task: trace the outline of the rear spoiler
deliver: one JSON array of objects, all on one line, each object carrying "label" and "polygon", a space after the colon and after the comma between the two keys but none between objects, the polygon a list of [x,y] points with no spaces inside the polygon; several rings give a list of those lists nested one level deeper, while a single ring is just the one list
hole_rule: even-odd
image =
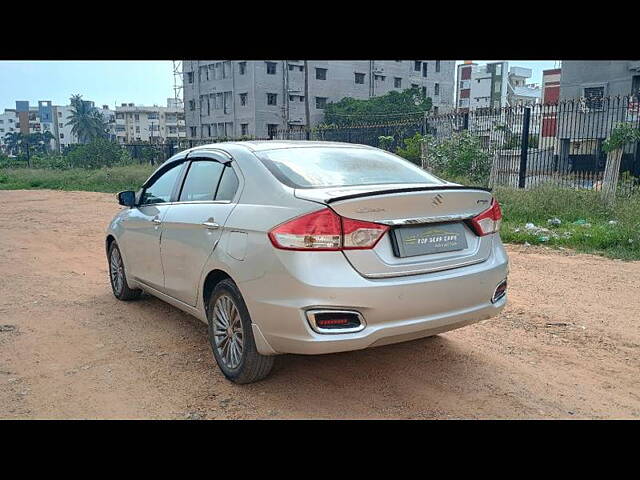
[{"label": "rear spoiler", "polygon": [[475,187],[459,185],[434,185],[436,186],[398,188],[392,189],[358,193],[334,197],[326,200],[327,204],[337,201],[373,196],[397,193],[425,191],[454,190],[476,190],[480,191],[491,192],[491,188],[480,187],[474,186]]}]

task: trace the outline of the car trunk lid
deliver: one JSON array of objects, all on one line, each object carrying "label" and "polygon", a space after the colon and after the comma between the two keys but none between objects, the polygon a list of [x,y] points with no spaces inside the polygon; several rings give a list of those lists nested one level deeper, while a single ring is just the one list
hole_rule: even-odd
[{"label": "car trunk lid", "polygon": [[[354,268],[365,277],[378,278],[425,273],[460,267],[484,261],[489,257],[494,235],[478,236],[465,222],[491,206],[492,195],[485,189],[454,184],[398,184],[314,189],[296,189],[296,197],[325,204],[344,217],[389,225],[390,229],[372,250],[344,250],[344,255]],[[404,249],[402,243],[420,236],[438,240],[433,232],[442,232],[452,234],[457,237],[455,243],[448,252],[445,244],[437,243],[435,249],[408,247]]]}]

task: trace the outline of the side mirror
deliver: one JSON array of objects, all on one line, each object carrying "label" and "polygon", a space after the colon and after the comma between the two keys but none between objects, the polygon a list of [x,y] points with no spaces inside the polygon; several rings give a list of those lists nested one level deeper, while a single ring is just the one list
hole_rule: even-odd
[{"label": "side mirror", "polygon": [[132,207],[135,206],[135,192],[133,191],[122,191],[117,194],[118,201],[120,205],[128,207]]}]

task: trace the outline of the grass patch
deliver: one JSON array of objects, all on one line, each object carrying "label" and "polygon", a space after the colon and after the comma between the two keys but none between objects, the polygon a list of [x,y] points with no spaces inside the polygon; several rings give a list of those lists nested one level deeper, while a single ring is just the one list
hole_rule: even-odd
[{"label": "grass patch", "polygon": [[64,170],[44,169],[10,168],[0,169],[0,190],[33,189],[74,190],[113,193],[124,190],[137,190],[153,171],[156,167],[149,165],[126,165],[93,169],[76,168]]},{"label": "grass patch", "polygon": [[[524,190],[504,188],[497,188],[494,192],[501,205],[503,212],[503,222],[501,233],[502,240],[509,243],[527,243],[535,245],[562,246],[586,253],[593,253],[626,260],[640,260],[640,193],[628,198],[619,198],[614,208],[606,208],[598,192],[583,190],[578,191],[564,188],[541,187],[536,189]],[[562,223],[555,225],[552,220],[557,218]]]}]

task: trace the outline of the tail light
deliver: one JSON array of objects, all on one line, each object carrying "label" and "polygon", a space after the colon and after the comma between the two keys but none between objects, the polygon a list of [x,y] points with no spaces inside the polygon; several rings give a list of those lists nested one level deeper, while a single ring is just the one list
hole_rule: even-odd
[{"label": "tail light", "polygon": [[291,250],[335,250],[358,249],[372,249],[390,227],[384,225],[341,217],[333,211],[327,208],[295,218],[280,225],[271,230],[268,234],[271,241],[276,248]]},{"label": "tail light", "polygon": [[494,198],[490,207],[486,210],[470,220],[471,225],[478,236],[482,236],[498,232],[500,228],[502,216],[501,210],[498,202]]}]

